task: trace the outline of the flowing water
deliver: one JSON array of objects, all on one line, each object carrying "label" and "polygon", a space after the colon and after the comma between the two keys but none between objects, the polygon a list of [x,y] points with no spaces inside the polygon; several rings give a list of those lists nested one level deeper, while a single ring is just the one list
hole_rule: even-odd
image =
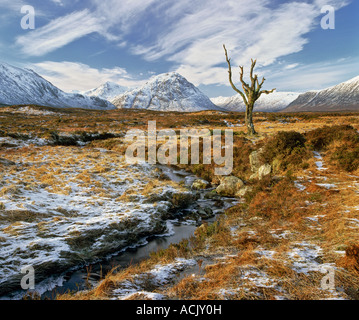
[{"label": "flowing water", "polygon": [[[205,191],[197,191],[199,198],[194,204],[178,213],[178,219],[167,221],[168,230],[167,234],[148,237],[132,247],[126,248],[91,265],[74,268],[63,274],[54,276],[36,286],[36,291],[41,294],[42,299],[48,298],[51,299],[55,298],[57,294],[68,292],[75,292],[93,287],[111,270],[115,267],[118,269],[125,268],[132,264],[135,264],[149,257],[151,252],[155,252],[161,249],[166,249],[172,244],[180,243],[182,240],[190,238],[194,233],[198,225],[193,221],[182,220],[180,217],[185,215],[195,208],[202,207],[211,207],[215,215],[211,218],[206,220],[210,223],[215,221],[218,215],[224,213],[225,210],[239,202],[238,199],[222,198],[218,207],[218,200],[205,199],[204,194],[211,190]],[[178,183],[183,183],[189,188],[197,177],[183,170],[178,170],[165,166],[159,166],[163,173],[171,180]],[[3,297],[3,299],[19,299],[24,295],[24,291]]]}]

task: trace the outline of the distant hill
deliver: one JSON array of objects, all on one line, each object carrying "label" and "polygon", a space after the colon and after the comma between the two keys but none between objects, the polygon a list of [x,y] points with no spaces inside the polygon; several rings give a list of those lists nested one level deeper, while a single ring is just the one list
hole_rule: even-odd
[{"label": "distant hill", "polygon": [[129,90],[129,88],[125,87],[113,82],[107,82],[105,83],[99,87],[88,91],[81,92],[81,94],[92,97],[98,97],[102,99],[110,101],[112,100],[119,95]]},{"label": "distant hill", "polygon": [[[256,103],[255,107],[255,111],[273,112],[280,111],[284,109],[293,101],[298,97],[300,93],[290,92],[275,92],[268,95],[262,94],[260,98]],[[245,111],[246,107],[242,98],[239,94],[229,97],[222,97],[212,98],[211,101],[218,106],[226,110],[231,111]]]},{"label": "distant hill", "polygon": [[61,108],[80,108],[106,110],[116,108],[109,102],[97,97],[90,97],[74,93],[66,93],[59,89],[30,69],[23,69],[4,63],[0,63],[0,104],[9,105],[17,105],[30,104]]},{"label": "distant hill", "polygon": [[163,111],[193,112],[207,110],[223,110],[212,103],[208,97],[192,84],[179,74],[175,72],[172,73],[162,74],[152,78],[146,84],[139,88],[121,94],[111,101],[117,108],[140,109]]},{"label": "distant hill", "polygon": [[359,111],[359,76],[350,80],[329,88],[319,91],[311,91],[301,95],[284,110],[285,112],[320,111]]}]

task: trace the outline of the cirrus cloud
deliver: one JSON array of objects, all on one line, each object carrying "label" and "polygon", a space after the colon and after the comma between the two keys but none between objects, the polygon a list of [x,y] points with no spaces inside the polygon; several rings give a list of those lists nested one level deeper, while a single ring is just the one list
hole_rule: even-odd
[{"label": "cirrus cloud", "polygon": [[131,77],[124,68],[117,67],[113,68],[104,68],[100,69],[94,68],[82,63],[63,61],[65,62],[60,62],[44,61],[46,62],[37,63],[27,66],[29,67],[43,76],[47,80],[54,84],[56,86],[65,91],[70,91],[75,89],[79,91],[86,91],[90,89],[95,88],[108,81],[115,82],[123,86],[130,87],[138,85],[140,83]]}]

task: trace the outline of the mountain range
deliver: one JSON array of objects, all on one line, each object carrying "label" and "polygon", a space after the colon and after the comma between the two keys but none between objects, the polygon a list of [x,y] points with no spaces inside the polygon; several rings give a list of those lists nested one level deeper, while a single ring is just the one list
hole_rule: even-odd
[{"label": "mountain range", "polygon": [[12,105],[35,104],[45,106],[61,108],[81,108],[106,110],[115,108],[109,101],[96,97],[90,97],[85,95],[73,93],[66,93],[53,85],[32,70],[28,69],[24,69],[12,66],[5,63],[0,63],[0,104],[7,105]]},{"label": "mountain range", "polygon": [[[55,86],[32,70],[15,67],[5,63],[0,63],[0,105],[16,105],[33,104],[61,108],[79,108],[103,110],[109,110],[119,108],[165,111],[194,112],[206,110],[235,111],[241,112],[246,109],[242,99],[239,94],[229,97],[219,97],[210,99],[196,87],[179,74],[174,72],[159,75],[151,78],[147,83],[136,89],[130,89],[113,82],[107,82],[99,87],[85,92],[78,92],[66,93]],[[278,111],[289,112],[330,111],[348,111],[359,110],[359,76],[350,80],[329,88],[319,91],[311,91],[301,94],[293,92],[275,92],[269,95],[262,95],[255,107],[256,111],[274,112]]]},{"label": "mountain range", "polygon": [[[256,111],[269,112],[276,112],[280,111],[284,109],[293,101],[299,96],[299,93],[291,92],[275,92],[268,95],[263,94],[256,103],[255,108]],[[246,107],[242,98],[239,94],[229,97],[222,97],[212,98],[211,101],[218,106],[229,111],[241,112],[245,111]]]},{"label": "mountain range", "polygon": [[284,111],[287,112],[295,112],[318,111],[352,111],[359,110],[359,76],[352,79],[332,87],[319,91],[312,91],[302,94],[287,107]]}]

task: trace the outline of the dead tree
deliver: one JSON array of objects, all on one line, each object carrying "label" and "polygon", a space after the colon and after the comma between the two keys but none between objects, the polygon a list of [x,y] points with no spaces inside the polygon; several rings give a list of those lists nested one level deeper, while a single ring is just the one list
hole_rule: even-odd
[{"label": "dead tree", "polygon": [[253,119],[253,111],[255,103],[260,97],[263,94],[268,94],[273,93],[276,89],[270,91],[261,89],[266,79],[264,77],[261,82],[259,84],[258,75],[253,75],[257,60],[251,60],[252,63],[250,73],[251,86],[244,81],[244,70],[243,66],[239,66],[240,70],[240,80],[242,84],[243,92],[236,87],[233,82],[232,78],[232,74],[231,59],[229,59],[227,50],[224,44],[223,46],[225,51],[225,54],[229,69],[229,81],[232,87],[235,91],[241,95],[246,106],[245,118],[245,122],[249,135],[253,135],[257,133],[254,128]]}]

